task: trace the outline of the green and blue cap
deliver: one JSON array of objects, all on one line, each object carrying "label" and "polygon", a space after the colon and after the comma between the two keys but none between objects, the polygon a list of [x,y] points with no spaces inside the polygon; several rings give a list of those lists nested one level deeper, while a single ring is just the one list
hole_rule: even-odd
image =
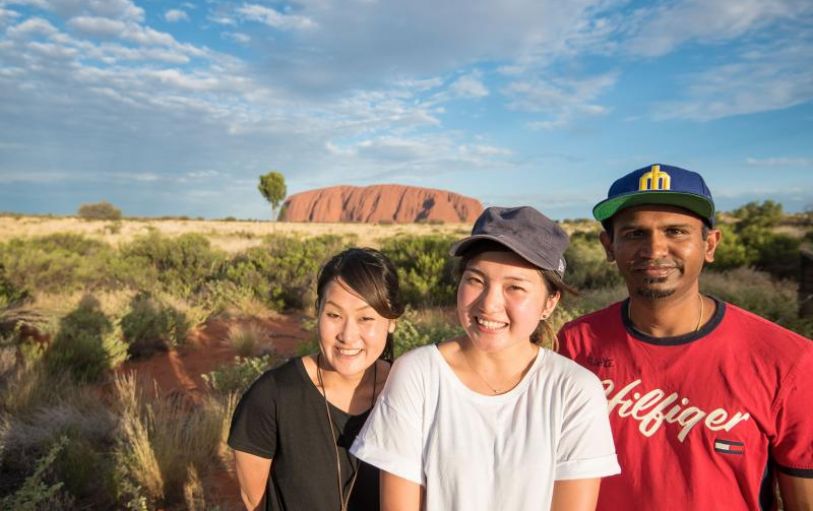
[{"label": "green and blue cap", "polygon": [[634,171],[616,180],[610,188],[606,199],[598,203],[593,209],[593,216],[603,224],[620,211],[632,207],[644,205],[667,205],[683,208],[697,215],[710,227],[714,227],[715,207],[711,192],[700,174],[678,167],[662,164],[653,164]]}]

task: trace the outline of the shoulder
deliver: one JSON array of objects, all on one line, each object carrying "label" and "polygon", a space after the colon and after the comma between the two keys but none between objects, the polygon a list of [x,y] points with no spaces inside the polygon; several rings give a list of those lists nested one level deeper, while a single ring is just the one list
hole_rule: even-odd
[{"label": "shoulder", "polygon": [[433,344],[419,347],[412,350],[400,356],[393,364],[392,371],[402,371],[418,367],[423,367],[434,364],[437,359],[438,346]]},{"label": "shoulder", "polygon": [[811,347],[810,340],[767,319],[747,310],[726,302],[719,302],[724,304],[726,325],[738,325],[745,330],[752,332],[756,336],[770,335],[772,339],[785,339],[790,342],[806,348]]},{"label": "shoulder", "polygon": [[301,387],[305,381],[303,374],[304,369],[301,361],[298,357],[290,359],[278,366],[266,371],[254,381],[246,392],[247,395],[251,394],[260,393],[267,395],[270,393],[276,394],[279,389],[288,389],[292,387]]},{"label": "shoulder", "polygon": [[601,385],[599,378],[592,372],[571,359],[547,349],[545,355],[547,358],[543,372],[546,376],[554,379],[558,382],[565,388],[577,391],[600,387]]}]

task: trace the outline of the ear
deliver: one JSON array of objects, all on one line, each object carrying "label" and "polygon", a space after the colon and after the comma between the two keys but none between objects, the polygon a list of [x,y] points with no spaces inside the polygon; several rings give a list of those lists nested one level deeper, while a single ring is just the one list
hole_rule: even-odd
[{"label": "ear", "polygon": [[719,245],[722,238],[722,232],[717,229],[710,229],[707,237],[705,241],[704,259],[706,263],[710,263],[714,261],[714,256],[716,249]]},{"label": "ear", "polygon": [[602,231],[599,236],[599,239],[605,251],[607,262],[614,262],[615,260],[613,249],[613,244],[608,233],[606,231]]},{"label": "ear", "polygon": [[389,334],[393,334],[396,328],[397,322],[397,320],[389,320],[388,330],[387,328],[387,330]]},{"label": "ear", "polygon": [[547,319],[552,313],[559,301],[561,297],[561,292],[557,291],[549,295],[546,300],[540,317],[543,321]]}]

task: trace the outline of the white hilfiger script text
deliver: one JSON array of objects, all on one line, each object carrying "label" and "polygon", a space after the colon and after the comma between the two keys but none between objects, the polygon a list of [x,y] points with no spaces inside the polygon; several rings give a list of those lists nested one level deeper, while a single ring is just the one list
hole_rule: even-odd
[{"label": "white hilfiger script text", "polygon": [[680,427],[677,434],[678,441],[682,442],[694,427],[701,424],[712,431],[730,431],[738,424],[749,419],[751,414],[739,412],[731,413],[722,408],[706,411],[690,404],[689,398],[681,397],[676,391],[669,394],[660,389],[634,391],[642,384],[640,379],[634,380],[613,394],[616,385],[610,378],[602,381],[609,406],[610,415],[615,411],[621,418],[632,418],[639,422],[639,430],[644,436],[649,437],[659,430],[664,423],[671,424],[677,423]]}]

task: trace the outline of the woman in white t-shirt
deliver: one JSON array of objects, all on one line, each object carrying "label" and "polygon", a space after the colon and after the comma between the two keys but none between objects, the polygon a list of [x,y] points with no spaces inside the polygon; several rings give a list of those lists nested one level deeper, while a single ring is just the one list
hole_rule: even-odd
[{"label": "woman in white t-shirt", "polygon": [[451,254],[462,258],[457,300],[458,318],[466,334],[442,343],[416,349],[396,360],[381,396],[351,450],[354,455],[381,470],[381,511],[450,510],[537,510],[575,511],[594,510],[601,477],[620,472],[607,417],[607,403],[600,382],[593,374],[569,360],[539,346],[540,329],[550,329],[545,320],[550,316],[567,286],[562,281],[568,237],[558,225],[531,207],[486,209],[474,225],[471,236],[453,245]]}]

